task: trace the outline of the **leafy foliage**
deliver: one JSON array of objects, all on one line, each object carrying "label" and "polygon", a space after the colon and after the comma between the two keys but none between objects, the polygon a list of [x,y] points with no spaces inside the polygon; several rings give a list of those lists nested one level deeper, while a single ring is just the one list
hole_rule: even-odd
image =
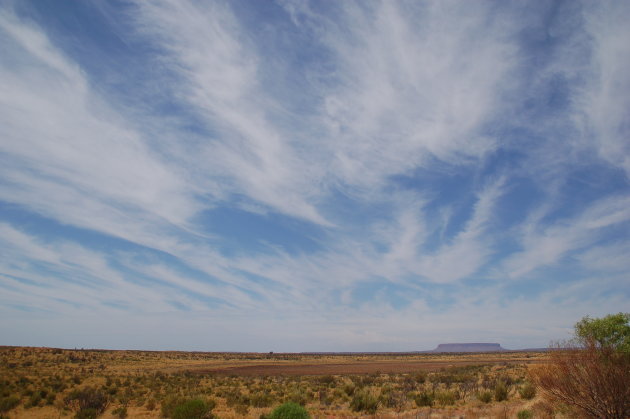
[{"label": "leafy foliage", "polygon": [[170,396],[165,399],[162,404],[162,416],[174,419],[201,419],[213,417],[211,412],[215,405],[215,401],[207,401],[195,398],[196,399],[189,399],[179,396]]},{"label": "leafy foliage", "polygon": [[281,405],[274,409],[268,417],[267,415],[267,419],[310,419],[310,416],[305,408],[298,404],[293,402],[289,402]]},{"label": "leafy foliage", "polygon": [[575,325],[575,336],[578,342],[584,347],[595,346],[601,349],[608,349],[620,352],[630,353],[630,313],[619,313],[608,315],[602,318],[595,318],[585,317]]}]

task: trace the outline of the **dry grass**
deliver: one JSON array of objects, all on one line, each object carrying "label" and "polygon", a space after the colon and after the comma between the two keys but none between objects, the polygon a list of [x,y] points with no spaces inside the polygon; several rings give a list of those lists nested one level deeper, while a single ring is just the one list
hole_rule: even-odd
[{"label": "dry grass", "polygon": [[[424,418],[457,417],[476,418],[515,417],[521,409],[534,409],[539,400],[524,400],[519,392],[526,384],[528,365],[545,361],[547,355],[542,353],[443,354],[268,354],[75,350],[1,347],[0,352],[0,399],[18,398],[18,404],[0,415],[16,418],[26,417],[45,418],[73,417],[75,413],[67,397],[72,391],[90,386],[106,394],[109,402],[103,417],[114,418],[113,409],[126,405],[129,417],[159,418],[162,404],[173,395],[215,400],[216,406],[213,411],[220,418],[259,417],[286,400],[304,404],[314,417],[328,418],[355,417],[404,418]],[[477,396],[484,391],[494,393],[499,384],[507,388],[507,401],[483,403]],[[368,415],[367,411],[353,411],[351,406],[364,406],[372,402],[378,405],[375,415]],[[420,407],[422,400],[432,400],[433,406]],[[357,397],[364,397],[367,403],[360,403]]]}]

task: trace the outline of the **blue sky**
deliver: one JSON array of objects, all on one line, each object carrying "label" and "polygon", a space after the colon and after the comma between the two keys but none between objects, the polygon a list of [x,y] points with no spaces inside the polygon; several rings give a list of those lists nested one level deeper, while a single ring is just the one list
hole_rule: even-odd
[{"label": "blue sky", "polygon": [[59,1],[4,1],[0,7],[0,345],[159,349],[256,351],[404,351],[429,349],[443,342],[498,342],[509,348],[538,347],[569,336],[573,324],[585,315],[598,316],[630,309],[630,1],[451,2],[217,1],[57,2]]}]

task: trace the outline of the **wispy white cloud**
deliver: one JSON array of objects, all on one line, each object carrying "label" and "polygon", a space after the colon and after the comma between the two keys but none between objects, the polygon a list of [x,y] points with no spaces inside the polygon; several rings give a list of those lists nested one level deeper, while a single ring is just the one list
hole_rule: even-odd
[{"label": "wispy white cloud", "polygon": [[[225,350],[427,349],[439,340],[498,340],[516,346],[533,341],[542,346],[590,309],[595,316],[600,306],[620,311],[629,301],[623,292],[627,230],[630,219],[627,182],[618,169],[627,170],[628,49],[624,42],[626,5],[569,5],[570,13],[530,10],[522,20],[517,7],[467,3],[401,2],[334,3],[280,2],[284,9],[269,10],[264,42],[230,2],[161,1],[129,4],[117,27],[144,65],[153,67],[140,89],[158,90],[169,111],[150,104],[130,110],[124,94],[99,81],[52,30],[5,7],[0,12],[0,70],[0,201],[26,217],[39,214],[32,226],[9,214],[0,226],[0,309],[19,318],[15,327],[0,322],[0,335],[15,337],[20,324],[47,337],[46,327],[67,332],[70,319],[99,347],[107,343],[88,332],[95,323],[110,331],[127,318],[127,343],[143,330],[154,348],[165,347],[159,330],[162,325],[195,348],[203,348],[194,331],[208,327],[225,341]],[[317,244],[291,253],[285,229]],[[578,191],[572,182],[587,167],[598,180]],[[221,209],[235,225],[221,231],[214,209]],[[553,267],[565,274],[583,269],[576,278],[548,275],[545,269]],[[517,186],[526,183],[534,190],[520,196]],[[234,208],[241,209],[235,222],[229,218]],[[92,56],[113,60],[102,50]],[[238,238],[237,251],[225,244]],[[536,289],[521,290],[525,281]],[[284,348],[267,347],[281,341]]]},{"label": "wispy white cloud", "polygon": [[461,163],[472,162],[495,148],[494,140],[484,133],[484,127],[501,104],[501,89],[514,62],[511,58],[514,46],[502,40],[506,29],[499,21],[492,21],[487,9],[470,7],[461,4],[447,7],[434,3],[412,4],[404,3],[379,2],[369,5],[343,4],[342,18],[332,22],[324,18],[312,24],[325,24],[323,40],[336,55],[336,70],[330,77],[332,81],[324,103],[324,120],[334,135],[335,169],[343,181],[367,187],[382,184],[388,176],[426,165],[434,157],[448,162]]},{"label": "wispy white cloud", "polygon": [[199,208],[183,176],[150,148],[141,134],[129,128],[122,117],[93,93],[82,71],[62,54],[37,28],[16,20],[5,12],[0,17],[1,28],[11,41],[13,59],[4,61],[0,68],[0,137],[0,149],[6,157],[1,168],[3,181],[0,186],[0,196],[6,201],[22,204],[57,220],[127,238],[143,223],[181,225]]},{"label": "wispy white cloud", "polygon": [[96,253],[71,242],[57,242],[47,243],[5,224],[0,224],[1,239],[0,248],[6,257],[0,265],[2,279],[0,285],[8,293],[3,295],[3,305],[21,305],[28,310],[48,310],[54,313],[76,314],[88,307],[92,310],[103,311],[111,311],[107,303],[118,302],[128,310],[135,311],[143,311],[155,309],[163,299],[163,294],[127,281],[121,273],[111,267],[104,255]]},{"label": "wispy white cloud", "polygon": [[630,269],[630,262],[628,256],[630,253],[630,244],[626,241],[614,242],[612,244],[594,247],[586,250],[574,257],[581,263],[583,267],[591,271],[602,272],[607,275],[611,272],[627,273]]},{"label": "wispy white cloud", "polygon": [[155,37],[156,41],[165,51],[162,59],[179,78],[180,84],[176,90],[180,100],[191,105],[213,131],[218,131],[221,138],[201,144],[188,155],[188,162],[195,167],[202,167],[208,176],[217,176],[223,179],[228,195],[241,193],[259,203],[267,205],[275,210],[325,225],[329,224],[316,208],[313,202],[319,194],[318,178],[323,174],[308,163],[312,156],[302,154],[294,142],[294,134],[273,124],[269,115],[282,110],[282,106],[261,84],[257,64],[260,59],[256,50],[247,41],[247,37],[227,6],[217,3],[203,5],[186,2],[161,1],[149,3],[138,2],[140,13],[137,18],[143,32]]},{"label": "wispy white cloud", "polygon": [[608,1],[596,6],[588,4],[585,15],[586,27],[593,44],[593,58],[590,64],[590,76],[579,97],[579,108],[583,113],[582,123],[585,137],[595,139],[594,146],[601,157],[623,170],[630,176],[630,143],[627,136],[630,123],[630,99],[627,94],[630,90],[630,46],[624,40],[630,36],[630,31],[626,23],[630,17],[630,7],[627,3]]},{"label": "wispy white cloud", "polygon": [[439,249],[434,253],[420,256],[416,273],[425,276],[436,282],[451,282],[465,278],[474,273],[488,261],[490,256],[495,251],[492,249],[493,243],[487,227],[491,225],[493,217],[497,210],[497,202],[501,196],[504,179],[499,179],[486,187],[478,194],[471,218],[453,240]]},{"label": "wispy white cloud", "polygon": [[515,253],[506,260],[505,267],[509,277],[518,277],[526,274],[539,267],[552,265],[558,262],[571,251],[582,249],[588,246],[594,246],[603,234],[605,229],[621,223],[627,223],[630,219],[630,199],[625,196],[615,197],[600,201],[587,208],[576,216],[559,221],[552,224],[544,223],[540,220],[523,224],[520,240],[522,251]]}]

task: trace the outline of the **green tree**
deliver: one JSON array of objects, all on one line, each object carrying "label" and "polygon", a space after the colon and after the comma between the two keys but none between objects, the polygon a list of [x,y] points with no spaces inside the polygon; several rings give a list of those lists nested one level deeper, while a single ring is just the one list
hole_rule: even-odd
[{"label": "green tree", "polygon": [[596,346],[601,349],[608,349],[621,352],[630,353],[630,313],[618,313],[608,315],[602,318],[595,318],[585,317],[575,325],[575,337],[579,344],[585,347],[592,345]]}]

